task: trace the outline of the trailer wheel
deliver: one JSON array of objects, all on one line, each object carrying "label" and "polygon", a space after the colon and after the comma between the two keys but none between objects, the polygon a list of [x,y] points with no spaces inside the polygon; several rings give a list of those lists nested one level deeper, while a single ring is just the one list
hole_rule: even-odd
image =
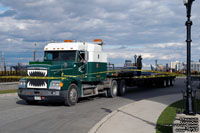
[{"label": "trailer wheel", "polygon": [[174,86],[175,82],[175,79],[170,79],[170,86]]},{"label": "trailer wheel", "polygon": [[163,87],[167,87],[168,85],[168,81],[169,80],[165,79],[163,81]]},{"label": "trailer wheel", "polygon": [[116,80],[112,80],[111,87],[109,88],[107,94],[108,92],[108,97],[109,97],[113,98],[117,96],[118,86],[118,84]]},{"label": "trailer wheel", "polygon": [[71,84],[68,88],[68,89],[65,99],[65,105],[67,106],[71,106],[76,104],[78,100],[78,88],[76,84]]},{"label": "trailer wheel", "polygon": [[121,96],[125,95],[126,91],[127,88],[125,87],[127,87],[126,84],[125,80],[123,80],[120,82],[119,89],[119,96]]}]

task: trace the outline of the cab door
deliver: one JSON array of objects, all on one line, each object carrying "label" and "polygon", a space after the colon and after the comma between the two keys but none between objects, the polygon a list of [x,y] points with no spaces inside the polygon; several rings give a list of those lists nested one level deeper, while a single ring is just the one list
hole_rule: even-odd
[{"label": "cab door", "polygon": [[77,76],[78,76],[82,78],[84,77],[87,72],[87,55],[86,51],[78,51],[77,54],[77,64],[76,62]]}]

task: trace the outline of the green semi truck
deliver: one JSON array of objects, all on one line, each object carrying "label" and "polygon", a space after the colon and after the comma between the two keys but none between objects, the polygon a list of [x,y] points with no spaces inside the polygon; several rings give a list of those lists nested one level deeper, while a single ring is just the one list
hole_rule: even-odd
[{"label": "green semi truck", "polygon": [[139,77],[137,76],[137,72],[134,67],[132,68],[120,69],[116,70],[107,63],[107,54],[103,52],[102,45],[103,47],[103,43],[101,39],[95,39],[93,43],[83,42],[68,40],[58,43],[50,43],[45,46],[44,51],[44,60],[41,62],[29,62],[26,72],[27,76],[21,79],[20,78],[18,89],[18,96],[29,104],[34,104],[40,101],[44,101],[63,102],[66,106],[71,106],[76,104],[79,98],[84,97],[94,96],[95,95],[104,94],[109,97],[115,97],[118,95],[122,96],[126,93],[127,87],[137,86],[141,86],[145,85],[148,87],[156,86],[161,87],[165,87],[174,85],[175,77],[174,75],[166,74],[162,75],[158,73],[144,73]]}]

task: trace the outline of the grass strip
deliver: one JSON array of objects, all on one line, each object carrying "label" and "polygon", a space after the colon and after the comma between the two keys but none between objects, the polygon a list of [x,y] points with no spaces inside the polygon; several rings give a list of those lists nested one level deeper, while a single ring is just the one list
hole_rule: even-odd
[{"label": "grass strip", "polygon": [[0,94],[12,93],[16,93],[17,91],[17,89],[13,89],[11,90],[0,90]]},{"label": "grass strip", "polygon": [[[169,125],[173,124],[174,118],[175,120],[176,112],[183,112],[184,110],[185,101],[183,100],[179,100],[181,101],[178,101],[174,103],[173,103],[170,105],[162,112],[157,121],[156,129],[156,133],[170,133],[174,132],[172,130],[172,126],[167,126],[165,125]],[[200,110],[200,100],[196,100],[196,107],[199,107],[197,108],[196,109],[198,113]]]}]

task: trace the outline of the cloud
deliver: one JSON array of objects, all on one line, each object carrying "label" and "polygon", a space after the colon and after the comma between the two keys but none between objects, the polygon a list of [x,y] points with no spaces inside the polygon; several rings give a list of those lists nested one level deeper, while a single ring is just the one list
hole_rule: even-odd
[{"label": "cloud", "polygon": [[108,56],[108,57],[112,59],[112,58],[117,59],[117,58],[130,59],[135,59],[133,58],[135,54],[138,55],[142,55],[143,58],[148,59],[152,59],[156,57],[151,53],[134,53],[129,51],[127,52],[114,51],[116,52],[112,51],[114,52],[107,52]]},{"label": "cloud", "polygon": [[[140,1],[132,0],[91,0],[66,0],[28,0],[30,1],[22,0],[0,0],[0,47],[1,51],[11,52],[13,47],[17,45],[15,51],[20,53],[19,56],[25,56],[19,52],[29,53],[26,55],[27,59],[32,57],[33,44],[38,43],[37,48],[40,49],[38,54],[42,55],[42,50],[45,45],[52,40],[56,40],[58,42],[68,39],[87,41],[91,41],[95,38],[102,38],[107,47],[103,48],[108,52],[111,61],[118,63],[126,58],[130,59],[135,54],[142,54],[146,64],[150,64],[156,59],[162,60],[164,62],[174,60],[185,60],[185,53],[186,49],[185,42],[185,26],[184,24],[186,20],[185,10],[182,1],[152,0],[144,0]],[[193,44],[192,48],[193,60],[198,60],[198,52],[197,48],[200,41],[199,34],[200,21],[198,13],[199,14],[198,1],[194,1],[192,9],[192,18],[193,22],[192,31],[192,36]],[[9,56],[7,62],[11,61],[15,57]]]},{"label": "cloud", "polygon": [[13,16],[17,13],[16,12],[15,10],[6,10],[6,11],[0,14],[0,17],[6,17]]},{"label": "cloud", "polygon": [[169,43],[161,43],[163,44],[159,43],[161,44],[156,44],[152,45],[152,47],[157,48],[162,48],[162,49],[175,47],[178,48],[178,47],[181,48],[185,46],[185,43],[171,42]]}]

